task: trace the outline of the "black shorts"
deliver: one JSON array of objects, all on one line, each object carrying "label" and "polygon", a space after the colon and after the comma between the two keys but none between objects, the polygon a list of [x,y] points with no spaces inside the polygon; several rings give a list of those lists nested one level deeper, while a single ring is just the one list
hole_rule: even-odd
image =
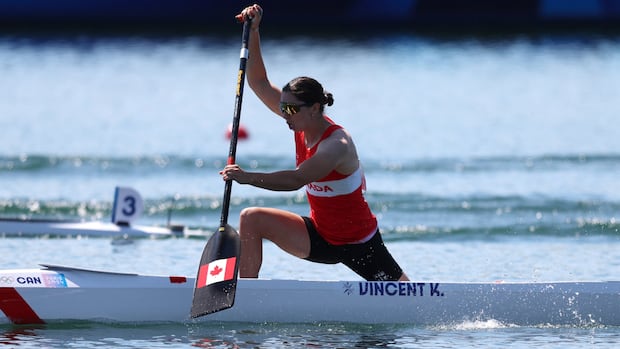
[{"label": "black shorts", "polygon": [[307,217],[303,217],[308,231],[311,246],[309,256],[305,259],[309,261],[327,264],[333,264],[342,263],[344,264],[367,281],[397,281],[403,274],[402,270],[384,245],[379,230],[375,233],[371,239],[363,243],[356,244],[334,245],[326,241],[317,231],[311,220]]}]

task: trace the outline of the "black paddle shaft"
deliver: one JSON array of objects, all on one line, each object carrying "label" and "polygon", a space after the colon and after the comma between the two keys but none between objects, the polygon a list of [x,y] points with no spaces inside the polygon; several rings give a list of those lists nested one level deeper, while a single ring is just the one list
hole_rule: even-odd
[{"label": "black paddle shaft", "polygon": [[[232,125],[231,139],[227,164],[234,164],[236,161],[236,152],[240,122],[240,118],[246,70],[247,61],[249,54],[248,48],[251,23],[251,19],[249,19],[244,22],[243,26],[242,45],[240,55],[240,62],[237,80],[235,103],[235,108]],[[228,218],[231,195],[232,185],[233,181],[229,179],[225,182],[225,186],[220,223],[220,227],[223,228],[227,224]]]},{"label": "black paddle shaft", "polygon": [[[209,239],[202,254],[195,285],[190,316],[194,318],[229,308],[233,306],[236,292],[238,272],[238,262],[240,254],[240,241],[238,233],[227,223],[231,196],[232,180],[226,180],[223,200],[220,227]],[[246,67],[249,54],[248,46],[251,26],[251,19],[247,19],[243,25],[242,46],[240,54],[240,64],[238,72],[234,114],[232,128],[229,154],[227,164],[234,164],[237,144],[241,109]]]}]

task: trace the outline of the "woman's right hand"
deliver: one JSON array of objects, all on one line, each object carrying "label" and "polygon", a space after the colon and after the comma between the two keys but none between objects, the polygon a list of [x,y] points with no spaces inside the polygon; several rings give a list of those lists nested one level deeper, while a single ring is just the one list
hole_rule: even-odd
[{"label": "woman's right hand", "polygon": [[222,177],[223,181],[233,180],[241,184],[247,184],[247,174],[239,165],[235,164],[227,165],[219,172]]},{"label": "woman's right hand", "polygon": [[252,25],[251,29],[256,31],[259,27],[262,17],[263,10],[259,5],[255,4],[247,7],[241,11],[242,12],[235,17],[241,22],[243,22],[250,18],[252,19]]}]

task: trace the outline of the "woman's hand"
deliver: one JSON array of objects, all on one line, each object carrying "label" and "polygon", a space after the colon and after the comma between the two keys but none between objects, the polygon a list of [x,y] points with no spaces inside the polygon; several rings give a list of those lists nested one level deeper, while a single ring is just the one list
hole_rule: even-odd
[{"label": "woman's hand", "polygon": [[255,4],[251,6],[249,6],[242,10],[240,14],[236,16],[237,20],[243,22],[250,18],[252,19],[252,25],[251,29],[255,31],[258,30],[262,17],[263,10],[259,5]]},{"label": "woman's hand", "polygon": [[236,181],[241,184],[247,184],[247,174],[240,166],[236,164],[226,165],[224,169],[219,172],[222,177],[224,181],[231,180]]}]

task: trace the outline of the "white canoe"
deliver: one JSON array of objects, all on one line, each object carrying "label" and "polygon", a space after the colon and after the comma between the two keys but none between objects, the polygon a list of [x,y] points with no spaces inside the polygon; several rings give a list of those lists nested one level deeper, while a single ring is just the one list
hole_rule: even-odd
[{"label": "white canoe", "polygon": [[22,324],[80,320],[135,323],[213,321],[304,323],[329,322],[382,323],[425,325],[457,324],[466,321],[495,320],[508,325],[570,325],[581,326],[620,325],[620,281],[593,282],[471,283],[332,281],[319,281],[239,279],[235,305],[229,309],[192,320],[189,316],[195,279],[181,276],[153,276],[97,271],[44,265],[42,269],[0,270],[0,322]]},{"label": "white canoe", "polygon": [[200,230],[194,230],[180,225],[162,226],[155,226],[120,224],[110,222],[94,221],[82,221],[38,219],[0,218],[0,237],[38,237],[42,236],[63,237],[129,237],[134,238],[183,237],[200,237],[204,238],[210,236],[207,232]]},{"label": "white canoe", "polygon": [[112,216],[110,222],[27,218],[0,218],[0,237],[34,237],[43,236],[66,237],[76,237],[80,236],[87,237],[137,238],[148,237],[154,238],[161,237],[200,237],[204,238],[211,235],[201,230],[189,229],[181,225],[168,224],[166,227],[156,226],[135,225],[131,223],[139,218],[144,208],[143,200],[139,192],[129,187],[116,187],[112,209]]}]

